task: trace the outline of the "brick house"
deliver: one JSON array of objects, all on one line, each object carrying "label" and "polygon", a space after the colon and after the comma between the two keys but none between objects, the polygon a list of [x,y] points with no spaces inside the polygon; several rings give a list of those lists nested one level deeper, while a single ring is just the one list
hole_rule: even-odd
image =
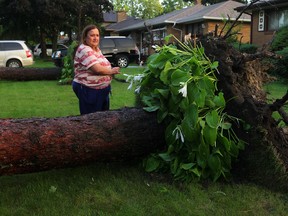
[{"label": "brick house", "polygon": [[[122,35],[128,35],[135,39],[141,51],[141,53],[149,55],[151,50],[151,41],[155,44],[163,45],[165,36],[172,34],[176,36],[180,41],[184,40],[185,35],[190,34],[194,36],[200,37],[207,34],[215,34],[215,26],[218,25],[218,34],[221,30],[225,20],[230,19],[230,21],[234,21],[240,13],[233,9],[243,6],[245,5],[231,0],[207,6],[202,5],[200,0],[196,0],[193,6],[171,12],[151,19],[140,21],[133,25],[126,26],[117,30],[118,33]],[[243,14],[238,21],[239,33],[238,39],[245,43],[250,42],[250,24],[251,18],[248,14]]]},{"label": "brick house", "polygon": [[[288,0],[261,0],[253,4],[246,9],[246,13],[251,14],[251,43],[260,46],[267,44],[271,41],[276,31],[280,28],[288,25]],[[235,8],[239,13],[241,11],[246,7],[243,6]]]}]

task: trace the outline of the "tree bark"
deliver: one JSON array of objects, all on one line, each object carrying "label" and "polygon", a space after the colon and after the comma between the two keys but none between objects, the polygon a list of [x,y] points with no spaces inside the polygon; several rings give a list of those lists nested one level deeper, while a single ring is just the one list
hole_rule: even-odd
[{"label": "tree bark", "polygon": [[14,119],[8,119],[0,120],[0,175],[32,172],[85,164],[95,161],[109,161],[126,160],[144,156],[164,146],[164,130],[157,122],[155,114],[148,113],[140,109],[132,108],[105,112],[99,112],[81,116],[67,117],[50,119],[46,118]]},{"label": "tree bark", "polygon": [[39,80],[55,80],[60,79],[61,73],[61,68],[54,67],[52,68],[14,68],[4,67],[0,67],[0,80],[11,80],[20,81]]}]

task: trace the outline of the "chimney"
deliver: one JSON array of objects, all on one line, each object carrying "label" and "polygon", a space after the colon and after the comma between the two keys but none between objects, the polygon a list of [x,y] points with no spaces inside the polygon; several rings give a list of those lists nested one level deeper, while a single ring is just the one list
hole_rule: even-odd
[{"label": "chimney", "polygon": [[117,14],[117,22],[120,22],[127,19],[127,17],[128,17],[126,12],[124,11],[118,11]]},{"label": "chimney", "polygon": [[199,6],[202,2],[202,0],[194,0],[194,5],[198,5],[199,3]]}]

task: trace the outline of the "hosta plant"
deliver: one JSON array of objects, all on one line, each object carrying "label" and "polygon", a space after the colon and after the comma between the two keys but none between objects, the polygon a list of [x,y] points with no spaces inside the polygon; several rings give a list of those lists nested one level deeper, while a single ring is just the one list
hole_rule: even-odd
[{"label": "hosta plant", "polygon": [[[164,151],[151,154],[144,162],[145,168],[149,172],[162,170],[170,172],[174,178],[185,181],[205,179],[209,178],[215,181],[221,177],[229,179],[233,159],[238,157],[239,150],[244,148],[244,144],[233,132],[231,122],[238,120],[226,114],[224,110],[226,103],[222,92],[217,91],[217,80],[215,74],[217,72],[218,62],[211,62],[205,54],[203,47],[189,44],[185,44],[178,41],[178,46],[170,45],[165,45],[162,47],[158,47],[157,53],[150,56],[146,68],[141,76],[140,87],[140,95],[146,111],[153,112],[157,112],[158,122],[166,125],[165,138],[167,146]],[[136,80],[140,80],[138,75]]]}]

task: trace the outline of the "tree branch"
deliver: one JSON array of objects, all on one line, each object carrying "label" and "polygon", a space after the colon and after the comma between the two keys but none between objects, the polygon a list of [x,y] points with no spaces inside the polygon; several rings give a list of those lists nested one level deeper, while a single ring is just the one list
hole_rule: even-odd
[{"label": "tree branch", "polygon": [[284,122],[288,125],[288,116],[284,109],[283,108],[283,107],[286,103],[288,100],[288,89],[286,93],[281,99],[276,99],[274,103],[270,105],[269,104],[269,109],[272,111],[278,111],[281,116],[282,117]]},{"label": "tree branch", "polygon": [[235,26],[239,19],[246,10],[253,5],[259,1],[261,0],[255,0],[253,1],[249,4],[242,10],[238,16],[234,21],[231,26],[227,31],[223,38],[224,39],[228,38],[230,35],[230,33]]}]

